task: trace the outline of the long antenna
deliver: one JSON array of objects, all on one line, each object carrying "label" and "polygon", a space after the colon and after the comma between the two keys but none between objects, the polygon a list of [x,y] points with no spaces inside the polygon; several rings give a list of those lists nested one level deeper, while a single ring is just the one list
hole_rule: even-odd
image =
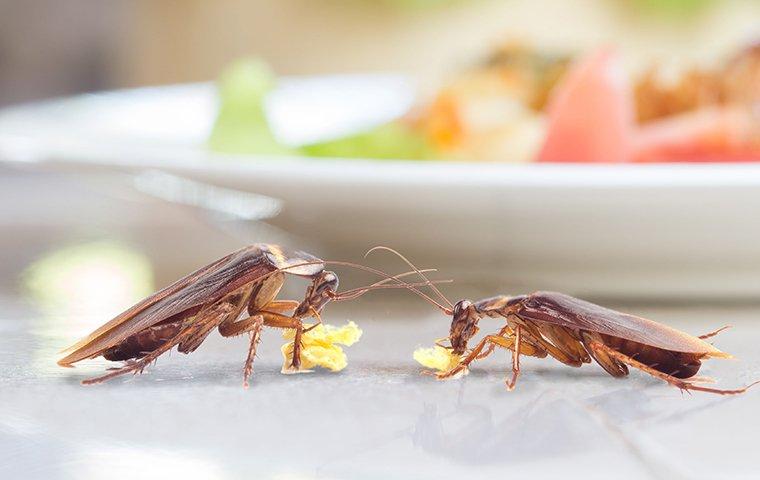
[{"label": "long antenna", "polygon": [[[399,279],[399,275],[392,276],[380,270],[354,263],[339,261],[325,261],[321,262],[309,262],[309,264],[313,264],[322,263],[326,265],[338,265],[351,267],[366,271],[384,277],[389,280],[398,282],[400,287],[406,288],[421,297],[425,299],[448,315],[452,315],[452,309],[444,306],[416,288],[411,284]],[[427,282],[431,282],[428,279]]]},{"label": "long antenna", "polygon": [[[394,284],[389,285],[384,283],[377,282],[377,283],[365,287],[361,287],[341,292],[332,300],[337,301],[351,300],[357,298],[370,291],[378,289],[408,288],[406,285]],[[422,287],[429,286],[432,284],[452,283],[452,280],[433,280],[435,281],[430,281],[406,284],[410,287]],[[409,272],[413,274],[417,272]]]},{"label": "long antenna", "polygon": [[[429,280],[420,269],[419,269],[409,260],[403,255],[399,252],[389,247],[383,246],[376,246],[371,249],[365,254],[365,258],[374,251],[379,250],[384,250],[392,253],[396,255],[406,263],[410,267],[417,272],[420,277],[424,280],[429,282]],[[431,283],[429,286],[447,305],[448,303],[449,308],[453,309],[454,305],[449,301],[435,285]]]}]

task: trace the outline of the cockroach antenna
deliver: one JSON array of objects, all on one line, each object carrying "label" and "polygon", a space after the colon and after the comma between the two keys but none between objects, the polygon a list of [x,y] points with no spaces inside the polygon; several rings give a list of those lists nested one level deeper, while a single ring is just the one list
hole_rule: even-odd
[{"label": "cockroach antenna", "polygon": [[[417,274],[416,270],[392,276],[364,287],[360,287],[341,292],[337,292],[333,300],[335,301],[352,300],[372,290],[380,289],[397,288],[416,287],[421,287],[428,286],[432,284],[451,283],[453,280],[436,280],[432,281],[428,280],[424,282],[412,283],[406,285],[398,283],[388,285],[388,283],[407,276]],[[423,272],[434,272],[438,269],[424,269]]]},{"label": "cockroach antenna", "polygon": [[[374,251],[381,250],[387,251],[396,255],[418,274],[425,282],[430,282],[426,275],[408,259],[404,255],[392,248],[380,245],[372,248],[365,253],[365,258]],[[448,309],[442,309],[447,315],[451,315],[454,306],[433,283],[430,283],[430,287],[433,291],[444,303],[448,305]]]},{"label": "cockroach antenna", "polygon": [[[398,275],[394,277],[380,270],[354,263],[339,261],[324,261],[324,265],[334,265],[347,266],[369,272],[386,278],[391,281],[396,281],[399,288],[406,288],[429,302],[438,308],[447,315],[452,315],[452,309],[448,308],[436,301],[428,295],[415,288],[416,284],[411,284],[398,279]],[[423,286],[433,286],[433,282],[427,279],[419,270],[415,268],[414,272],[426,279]],[[450,281],[439,282],[442,283],[449,283]],[[446,302],[450,304],[447,300]]]}]

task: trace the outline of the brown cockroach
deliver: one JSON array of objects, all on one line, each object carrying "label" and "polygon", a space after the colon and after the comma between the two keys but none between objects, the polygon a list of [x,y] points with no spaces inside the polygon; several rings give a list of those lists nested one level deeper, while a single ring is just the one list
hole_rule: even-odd
[{"label": "brown cockroach", "polygon": [[[741,394],[760,380],[738,389],[726,390],[695,385],[713,380],[695,376],[700,369],[702,360],[713,358],[733,358],[705,341],[727,327],[696,337],[654,321],[609,309],[562,293],[539,291],[526,295],[493,297],[474,302],[465,299],[453,304],[431,283],[431,288],[445,304],[426,298],[448,316],[452,317],[448,346],[435,343],[462,357],[458,364],[448,371],[437,373],[437,378],[444,379],[467,373],[470,364],[491,354],[497,346],[512,351],[512,376],[506,380],[507,389],[513,390],[520,372],[520,355],[542,358],[549,356],[566,365],[577,367],[594,359],[605,371],[614,377],[628,376],[628,366],[639,369],[684,391],[700,391],[721,394]],[[478,323],[484,316],[507,320],[501,329],[484,337],[475,347],[468,349],[468,343],[479,330]],[[417,268],[401,254],[387,247],[374,247],[395,253],[412,268]],[[410,286],[416,294],[422,293]]]},{"label": "brown cockroach", "polygon": [[[295,329],[295,338],[290,370],[295,373],[301,366],[301,337],[306,330],[301,319],[314,316],[321,323],[320,313],[327,302],[354,299],[372,289],[422,286],[428,283],[409,284],[399,279],[414,272],[391,276],[379,270],[346,262],[328,262],[301,251],[289,251],[273,244],[254,244],[227,255],[179,280],[136,304],[64,351],[67,355],[58,361],[59,366],[69,367],[82,360],[101,356],[107,360],[128,362],[123,366],[99,377],[83,380],[82,384],[96,384],[127,373],[140,373],[153,361],[176,346],[180,352],[188,354],[196,350],[215,327],[224,338],[247,333],[251,336],[244,368],[244,386],[247,386],[262,328],[267,327]],[[368,286],[338,293],[338,275],[325,269],[326,264],[354,267],[382,276],[383,280]],[[287,273],[312,280],[302,301],[276,299]]]}]

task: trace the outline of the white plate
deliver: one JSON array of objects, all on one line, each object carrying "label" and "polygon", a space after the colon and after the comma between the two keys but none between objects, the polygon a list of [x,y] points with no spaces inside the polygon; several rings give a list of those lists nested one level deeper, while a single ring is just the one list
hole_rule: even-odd
[{"label": "white plate", "polygon": [[[158,169],[221,186],[267,195],[284,201],[282,212],[272,223],[323,245],[324,254],[351,259],[377,243],[392,246],[427,265],[435,263],[460,282],[495,281],[503,291],[549,288],[597,296],[647,297],[754,298],[760,293],[760,165],[529,165],[226,156],[209,153],[203,145],[214,116],[216,98],[210,85],[185,85],[94,94],[15,108],[0,113],[0,157],[8,161],[32,163],[45,167],[86,166],[123,171]],[[400,78],[388,75],[327,77],[287,80],[268,105],[279,136],[294,144],[334,136],[395,117],[407,109],[413,97],[411,87]]]}]

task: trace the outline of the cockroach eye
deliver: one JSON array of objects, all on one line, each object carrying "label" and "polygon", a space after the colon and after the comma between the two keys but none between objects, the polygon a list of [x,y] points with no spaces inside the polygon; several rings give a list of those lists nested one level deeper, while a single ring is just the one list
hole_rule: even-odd
[{"label": "cockroach eye", "polygon": [[453,315],[456,316],[469,309],[472,304],[472,302],[468,300],[462,300],[458,302],[454,305],[453,311]]}]

